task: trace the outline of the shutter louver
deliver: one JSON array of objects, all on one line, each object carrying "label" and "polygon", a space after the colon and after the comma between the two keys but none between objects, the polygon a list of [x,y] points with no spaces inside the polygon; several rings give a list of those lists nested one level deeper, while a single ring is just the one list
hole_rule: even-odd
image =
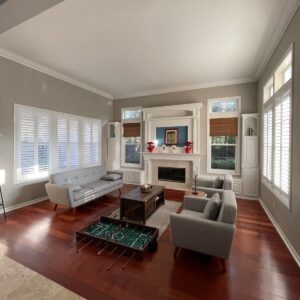
[{"label": "shutter louver", "polygon": [[86,120],[84,120],[83,123],[83,162],[84,166],[90,166],[92,161],[92,153],[91,151],[92,147],[91,143],[92,133],[92,126],[90,121]]}]

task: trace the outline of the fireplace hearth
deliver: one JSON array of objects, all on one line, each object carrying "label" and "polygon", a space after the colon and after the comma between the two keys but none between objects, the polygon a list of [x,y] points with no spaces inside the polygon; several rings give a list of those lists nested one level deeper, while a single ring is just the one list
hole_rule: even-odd
[{"label": "fireplace hearth", "polygon": [[168,181],[172,182],[185,183],[186,181],[186,169],[184,168],[163,167],[161,167],[159,166],[158,169],[158,180],[163,181]]}]

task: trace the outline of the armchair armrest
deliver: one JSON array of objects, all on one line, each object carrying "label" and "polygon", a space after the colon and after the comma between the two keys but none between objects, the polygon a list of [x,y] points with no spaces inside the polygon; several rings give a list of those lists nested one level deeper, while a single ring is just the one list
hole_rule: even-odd
[{"label": "armchair armrest", "polygon": [[222,189],[211,188],[201,187],[197,187],[198,192],[199,191],[202,191],[206,193],[208,198],[211,198],[215,193],[219,193],[220,198],[222,198],[222,197],[224,190]]},{"label": "armchair armrest", "polygon": [[208,178],[199,178],[197,181],[197,186],[199,187],[203,187],[212,188],[214,181],[214,179]]},{"label": "armchair armrest", "polygon": [[203,212],[206,205],[209,200],[208,198],[204,198],[195,196],[185,196],[184,198],[183,205],[183,209],[185,209],[199,212]]},{"label": "armchair armrest", "polygon": [[121,176],[121,179],[123,179],[123,173],[122,172],[114,171],[107,171],[107,174],[117,174]]},{"label": "armchair armrest", "polygon": [[[50,183],[47,183],[45,186],[48,196],[50,201],[54,203],[63,205],[67,206],[71,206],[70,199],[70,195],[69,186],[63,186]],[[73,189],[72,192],[73,194]]]}]

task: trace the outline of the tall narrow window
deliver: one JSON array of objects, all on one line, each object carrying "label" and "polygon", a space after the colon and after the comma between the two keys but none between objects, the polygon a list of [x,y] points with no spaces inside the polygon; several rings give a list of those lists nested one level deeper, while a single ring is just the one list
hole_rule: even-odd
[{"label": "tall narrow window", "polygon": [[21,182],[35,180],[44,178],[48,176],[49,172],[49,128],[50,116],[47,112],[40,110],[33,110],[28,107],[15,105],[15,138],[16,172],[16,181]]},{"label": "tall narrow window", "polygon": [[209,130],[208,139],[208,154],[207,159],[208,173],[220,173],[239,174],[239,118],[240,102],[238,97],[234,97],[232,98],[226,98],[210,100],[208,102],[208,121]]},{"label": "tall narrow window", "polygon": [[127,108],[122,110],[123,137],[122,153],[122,166],[140,167],[141,163],[141,108]]},{"label": "tall narrow window", "polygon": [[[285,205],[289,207],[290,199],[290,185],[291,145],[291,130],[292,82],[292,46],[282,60],[278,68],[272,73],[272,80],[274,81],[275,93],[264,102],[264,138],[263,161],[263,181],[278,197]],[[264,90],[265,90],[269,83],[267,83]]]}]

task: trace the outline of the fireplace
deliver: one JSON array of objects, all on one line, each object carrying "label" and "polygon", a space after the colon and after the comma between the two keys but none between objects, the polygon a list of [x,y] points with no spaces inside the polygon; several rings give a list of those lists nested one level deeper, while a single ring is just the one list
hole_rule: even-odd
[{"label": "fireplace", "polygon": [[160,165],[158,168],[158,180],[163,181],[168,181],[172,182],[185,183],[186,181],[186,169],[184,168],[163,167],[162,167]]}]

